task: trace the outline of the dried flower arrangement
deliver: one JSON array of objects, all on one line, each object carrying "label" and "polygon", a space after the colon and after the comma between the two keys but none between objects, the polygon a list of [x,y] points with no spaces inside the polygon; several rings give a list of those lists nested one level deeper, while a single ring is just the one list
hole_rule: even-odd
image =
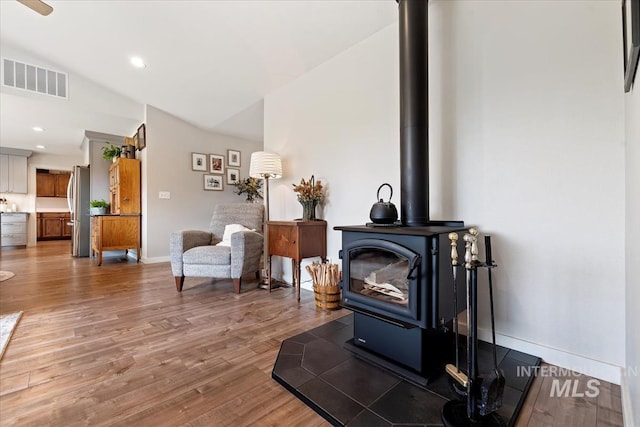
[{"label": "dried flower arrangement", "polygon": [[308,181],[304,181],[306,180],[302,178],[299,185],[293,184],[293,189],[297,196],[299,202],[306,202],[313,201],[311,202],[321,203],[324,199],[324,188],[320,180],[316,181],[313,175]]},{"label": "dried flower arrangement", "polygon": [[253,202],[258,199],[262,199],[263,197],[261,193],[262,185],[262,181],[252,177],[250,177],[235,183],[236,190],[234,192],[239,195],[246,194],[246,201]]},{"label": "dried flower arrangement", "polygon": [[314,176],[312,175],[308,181],[302,178],[299,185],[293,184],[293,189],[296,194],[297,192],[297,198],[303,207],[303,220],[307,221],[316,219],[315,212],[317,204],[323,202],[325,197],[324,188],[320,180],[316,181]]}]

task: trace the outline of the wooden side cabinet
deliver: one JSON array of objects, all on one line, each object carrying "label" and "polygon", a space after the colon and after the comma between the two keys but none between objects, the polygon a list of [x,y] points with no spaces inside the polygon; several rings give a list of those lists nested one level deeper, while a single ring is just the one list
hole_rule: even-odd
[{"label": "wooden side cabinet", "polygon": [[123,250],[127,253],[129,249],[135,249],[138,263],[140,259],[140,215],[101,215],[91,217],[91,256],[98,255],[98,265],[100,266],[102,262],[102,251]]},{"label": "wooden side cabinet", "polygon": [[111,214],[141,214],[140,179],[140,161],[136,159],[119,158],[110,166],[109,173],[109,183]]},{"label": "wooden side cabinet", "polygon": [[317,221],[269,221],[267,224],[267,231],[269,262],[268,278],[269,288],[271,291],[271,256],[275,255],[290,258],[292,259],[294,279],[293,277],[294,286],[298,286],[297,293],[297,299],[300,300],[300,263],[302,259],[314,257],[319,257],[326,260],[326,229],[327,225],[326,221],[319,220]]}]

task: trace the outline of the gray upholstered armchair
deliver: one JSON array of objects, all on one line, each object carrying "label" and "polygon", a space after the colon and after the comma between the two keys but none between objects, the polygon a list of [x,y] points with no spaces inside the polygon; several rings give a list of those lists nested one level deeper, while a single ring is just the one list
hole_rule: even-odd
[{"label": "gray upholstered armchair", "polygon": [[[254,272],[259,279],[260,262],[263,252],[264,243],[263,232],[264,208],[262,204],[233,203],[215,205],[210,225],[209,231],[191,230],[172,232],[170,238],[170,251],[172,272],[175,278],[177,291],[181,292],[185,276],[196,277],[229,278],[233,279],[235,292],[240,293],[241,278],[245,274]],[[230,233],[235,228],[244,228],[237,226],[229,226],[225,237],[225,226],[233,224],[238,224],[254,231],[239,231]],[[226,236],[225,242],[219,245]]]}]

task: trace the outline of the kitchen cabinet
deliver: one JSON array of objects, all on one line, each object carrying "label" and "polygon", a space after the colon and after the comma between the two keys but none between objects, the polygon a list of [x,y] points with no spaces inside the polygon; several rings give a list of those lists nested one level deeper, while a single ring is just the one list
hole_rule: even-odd
[{"label": "kitchen cabinet", "polygon": [[55,174],[55,197],[66,198],[67,196],[67,189],[71,174],[68,173]]},{"label": "kitchen cabinet", "polygon": [[123,250],[126,252],[130,249],[135,249],[138,263],[140,259],[140,215],[98,215],[91,217],[91,256],[98,255],[98,265],[100,266],[102,262],[102,251]]},{"label": "kitchen cabinet", "polygon": [[0,213],[0,245],[3,247],[26,247],[27,243],[27,225],[28,213],[21,212],[19,213]]},{"label": "kitchen cabinet", "polygon": [[14,155],[0,154],[0,193],[16,193],[27,194],[27,157]]},{"label": "kitchen cabinet", "polygon": [[36,197],[54,197],[55,191],[55,178],[52,174],[46,173],[36,173]]},{"label": "kitchen cabinet", "polygon": [[140,214],[141,209],[140,192],[140,161],[136,159],[119,158],[110,166],[109,173],[109,186],[110,196],[111,214]]},{"label": "kitchen cabinet", "polygon": [[67,194],[67,187],[71,173],[61,173],[55,174],[38,172],[36,175],[36,193],[37,197],[53,197],[66,198]]},{"label": "kitchen cabinet", "polygon": [[71,218],[71,214],[67,212],[61,212],[57,213],[53,212],[49,212],[45,213],[37,213],[37,240],[59,240],[70,239],[72,234],[72,226],[69,225]]}]

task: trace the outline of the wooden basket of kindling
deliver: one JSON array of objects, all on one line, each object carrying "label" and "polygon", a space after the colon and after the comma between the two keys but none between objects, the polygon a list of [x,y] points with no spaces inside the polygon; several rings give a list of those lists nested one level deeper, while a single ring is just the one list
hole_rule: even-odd
[{"label": "wooden basket of kindling", "polygon": [[327,310],[335,310],[341,308],[341,296],[340,283],[342,274],[339,270],[338,264],[322,263],[316,261],[305,267],[311,276],[313,283],[316,307]]}]

